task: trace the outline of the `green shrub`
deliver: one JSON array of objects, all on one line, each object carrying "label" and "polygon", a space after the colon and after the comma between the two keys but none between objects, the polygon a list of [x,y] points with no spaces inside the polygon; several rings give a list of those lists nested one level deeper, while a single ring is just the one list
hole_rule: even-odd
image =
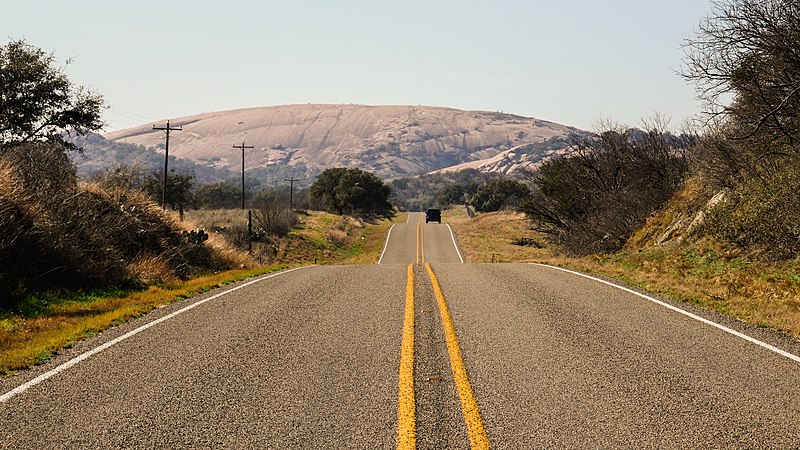
[{"label": "green shrub", "polygon": [[726,197],[708,212],[704,225],[707,232],[719,239],[745,248],[757,248],[770,258],[785,259],[796,257],[800,252],[800,198],[797,193],[797,186],[800,186],[800,175],[797,168],[787,166],[782,170],[772,174],[765,178],[751,178],[743,182],[734,189],[727,191]]}]

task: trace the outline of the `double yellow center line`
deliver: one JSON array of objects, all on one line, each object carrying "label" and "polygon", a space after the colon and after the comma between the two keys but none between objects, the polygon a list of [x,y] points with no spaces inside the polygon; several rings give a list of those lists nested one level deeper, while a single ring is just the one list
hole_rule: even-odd
[{"label": "double yellow center line", "polygon": [[425,263],[424,235],[424,230],[422,221],[420,220],[417,227],[416,252],[416,263]]},{"label": "double yellow center line", "polygon": [[470,442],[472,449],[489,449],[490,447],[477,402],[470,384],[458,342],[452,318],[445,298],[438,281],[430,265],[426,262],[425,267],[431,279],[432,285],[437,301],[447,344],[452,371],[459,395]]},{"label": "double yellow center line", "polygon": [[[430,277],[434,294],[437,300],[454,380],[458,391],[468,435],[472,449],[489,449],[490,445],[477,402],[470,384],[458,342],[452,318],[445,298],[440,285],[430,265],[424,261],[424,234],[421,220],[417,228],[417,262],[425,263],[425,267]],[[400,363],[398,398],[398,420],[397,449],[416,449],[416,433],[414,379],[414,277],[413,264],[408,264],[407,272],[406,300]]]},{"label": "double yellow center line", "polygon": [[416,449],[415,405],[413,372],[414,364],[414,278],[413,265],[409,263],[407,271],[408,278],[406,292],[406,301],[400,364],[398,399],[398,420],[397,449]]}]

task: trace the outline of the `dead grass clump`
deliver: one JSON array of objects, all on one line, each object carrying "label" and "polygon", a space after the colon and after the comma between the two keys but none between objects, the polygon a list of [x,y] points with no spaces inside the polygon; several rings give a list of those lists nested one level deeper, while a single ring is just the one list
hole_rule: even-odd
[{"label": "dead grass clump", "polygon": [[260,208],[253,211],[252,216],[254,229],[258,235],[285,237],[299,222],[298,214],[291,210],[273,203],[265,205]]},{"label": "dead grass clump", "polygon": [[147,254],[142,254],[134,259],[131,263],[126,266],[129,274],[146,284],[163,283],[173,283],[179,280],[173,275],[174,273],[168,262],[159,256]]},{"label": "dead grass clump", "polygon": [[0,155],[0,287],[0,309],[11,309],[34,291],[65,288],[80,289],[91,287],[130,287],[151,280],[185,279],[198,273],[229,268],[230,255],[218,255],[214,248],[187,239],[175,217],[151,202],[144,195],[116,186],[106,186],[96,183],[79,183],[75,171],[63,148],[46,143],[33,143],[5,149]]},{"label": "dead grass clump", "polygon": [[273,208],[269,206],[265,206],[252,212],[252,235],[248,234],[247,222],[248,218],[247,212],[240,209],[213,209],[188,211],[186,215],[189,222],[198,228],[204,229],[210,236],[209,243],[218,247],[228,260],[234,261],[237,267],[250,267],[255,264],[267,264],[275,261],[278,255],[281,244],[280,237],[286,235],[297,223],[297,214],[284,208]]},{"label": "dead grass clump", "polygon": [[250,269],[255,268],[259,265],[250,255],[231,246],[222,236],[211,234],[205,244],[213,248],[211,265],[217,267],[227,267],[239,269]]},{"label": "dead grass clump", "polygon": [[353,245],[362,236],[365,226],[364,222],[362,220],[349,216],[341,216],[338,222],[333,225],[327,232],[326,237],[330,242],[337,246],[343,247]]},{"label": "dead grass clump", "polygon": [[346,245],[348,238],[347,232],[339,229],[330,229],[326,235],[327,239],[335,245],[342,246]]}]

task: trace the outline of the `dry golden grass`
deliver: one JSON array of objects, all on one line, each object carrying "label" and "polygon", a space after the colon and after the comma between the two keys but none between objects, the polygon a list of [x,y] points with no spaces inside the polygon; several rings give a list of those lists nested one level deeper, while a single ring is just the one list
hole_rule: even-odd
[{"label": "dry golden grass", "polygon": [[169,263],[158,256],[149,254],[145,254],[137,257],[127,265],[127,269],[130,275],[137,278],[146,284],[173,282],[178,280],[174,275],[172,268]]},{"label": "dry golden grass", "polygon": [[11,195],[15,192],[21,191],[22,187],[20,183],[14,178],[14,172],[9,162],[4,160],[0,160],[0,192],[5,196]]},{"label": "dry golden grass", "polygon": [[69,347],[78,341],[110,327],[146,313],[162,305],[238,280],[280,269],[280,266],[254,270],[234,270],[206,276],[167,286],[150,286],[147,290],[129,293],[125,295],[100,298],[84,298],[71,301],[67,300],[51,307],[47,314],[34,317],[7,316],[0,320],[0,374],[10,371],[29,367],[47,360],[61,349]]},{"label": "dry golden grass", "polygon": [[209,235],[209,239],[206,241],[206,245],[213,247],[215,250],[215,257],[219,258],[224,265],[240,269],[253,269],[260,266],[252,257],[245,252],[240,251],[236,249],[231,245],[222,237],[218,235]]},{"label": "dry golden grass", "polygon": [[545,261],[623,280],[648,290],[726,314],[752,324],[782,330],[800,339],[800,264],[796,261],[779,265],[750,259],[733,251],[726,251],[724,245],[707,238],[697,242],[687,243],[672,243],[637,251],[623,251],[610,255],[596,255],[585,258],[572,258],[558,257]]},{"label": "dry golden grass", "polygon": [[247,212],[240,209],[204,209],[200,210],[190,210],[185,212],[185,222],[188,228],[196,229],[203,228],[207,230],[212,230],[216,228],[227,228],[233,226],[246,226],[247,222]]},{"label": "dry golden grass", "polygon": [[552,254],[550,249],[513,245],[511,239],[526,237],[544,243],[543,239],[531,230],[523,214],[512,212],[501,212],[477,215],[474,219],[470,219],[462,208],[443,211],[443,221],[452,224],[467,261],[480,263],[487,262],[523,262],[537,260]]},{"label": "dry golden grass", "polygon": [[320,211],[310,211],[308,216],[302,216],[300,225],[290,233],[285,243],[285,247],[281,249],[280,261],[286,263],[307,263],[315,261],[319,264],[368,264],[375,263],[380,255],[386,234],[392,223],[400,220],[401,214],[392,221],[384,220],[371,224],[347,216],[343,217]]},{"label": "dry golden grass", "polygon": [[[494,253],[496,262],[538,262],[565,267],[618,279],[656,293],[723,313],[755,325],[777,329],[800,339],[800,260],[777,264],[760,261],[708,238],[697,241],[674,240],[661,245],[652,245],[653,235],[638,234],[637,242],[648,242],[648,246],[634,246],[614,254],[574,258],[560,255],[548,248],[539,249],[511,245],[511,238],[526,236],[545,242],[529,230],[523,216],[515,213],[493,213],[480,215],[471,220],[460,210],[446,212],[444,217],[454,228],[469,262],[490,262]],[[670,222],[662,217],[656,219],[663,225]],[[678,206],[685,205],[677,198]]]}]

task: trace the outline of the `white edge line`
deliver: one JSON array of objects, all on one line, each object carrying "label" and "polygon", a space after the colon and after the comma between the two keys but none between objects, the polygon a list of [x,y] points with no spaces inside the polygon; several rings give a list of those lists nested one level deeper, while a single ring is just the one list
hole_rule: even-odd
[{"label": "white edge line", "polygon": [[381,264],[381,262],[387,249],[389,240],[392,230],[396,224],[392,224],[387,234],[387,238],[386,238],[384,246],[383,251],[382,251],[378,261],[377,264]]},{"label": "white edge line", "polygon": [[305,266],[291,269],[271,274],[248,282],[201,300],[144,325],[80,355],[23,384],[0,396],[0,403],[4,403],[13,397],[50,378],[72,367],[94,355],[103,351],[149,328],[212,300],[252,284],[297,270],[309,267]]},{"label": "white edge line", "polygon": [[530,264],[555,269],[584,277],[619,289],[650,301],[673,311],[684,315],[738,337],[759,346],[792,360],[796,362],[800,363],[800,357],[747,335],[679,308],[628,288],[623,287],[605,280],[567,269],[538,263],[528,263]]},{"label": "white edge line", "polygon": [[406,222],[407,224],[410,223],[410,219],[412,212],[408,212],[407,217],[407,222]]},{"label": "white edge line", "polygon": [[453,243],[458,255],[461,262],[463,265],[464,261],[463,258],[459,250],[456,242],[454,236],[452,229],[449,224],[450,223],[446,223],[447,226],[450,232],[450,233]]}]

